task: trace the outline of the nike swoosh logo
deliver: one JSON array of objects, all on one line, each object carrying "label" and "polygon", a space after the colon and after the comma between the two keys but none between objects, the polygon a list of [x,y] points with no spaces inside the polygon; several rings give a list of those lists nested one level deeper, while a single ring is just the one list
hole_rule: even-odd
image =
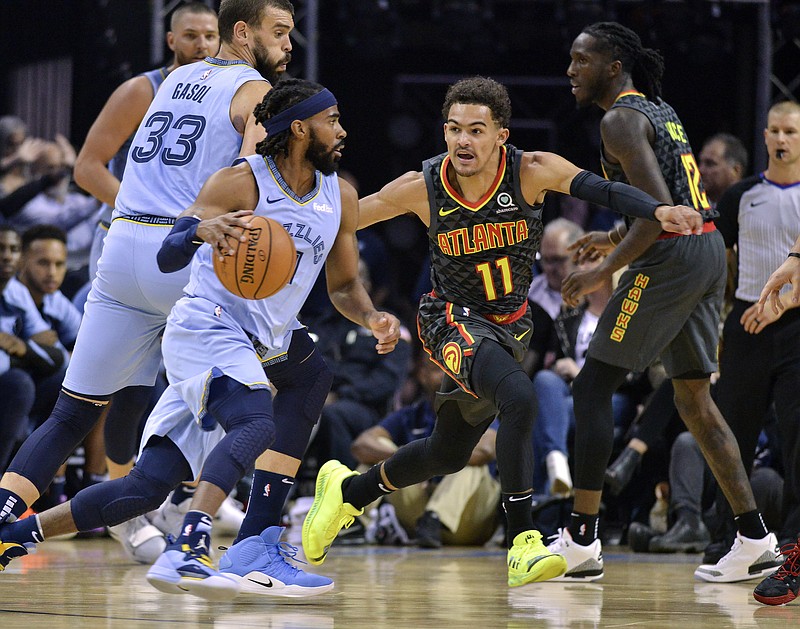
[{"label": "nike swoosh logo", "polygon": [[250,578],[249,577],[248,581],[267,588],[271,588],[273,587],[273,583],[272,581],[268,579],[266,583]]},{"label": "nike swoosh logo", "polygon": [[32,531],[31,535],[35,543],[41,543],[44,541],[41,537],[40,534],[36,531]]},{"label": "nike swoosh logo", "polygon": [[283,477],[282,482],[286,484],[293,485],[294,483],[294,481],[293,481],[288,478],[284,478]]},{"label": "nike swoosh logo", "polygon": [[282,198],[272,199],[268,197],[266,199],[266,203],[269,204],[273,204],[278,202],[282,200]]},{"label": "nike swoosh logo", "polygon": [[766,201],[763,201],[759,202],[751,202],[749,206],[754,207],[762,205],[768,202]]},{"label": "nike swoosh logo", "polygon": [[508,500],[513,502],[515,501],[530,500],[532,497],[531,493],[526,495],[520,496],[509,496]]},{"label": "nike swoosh logo", "polygon": [[454,212],[458,211],[460,208],[459,209],[458,207],[447,210],[444,208],[440,208],[439,211],[439,215],[443,217],[445,217]]},{"label": "nike swoosh logo", "polygon": [[532,330],[528,329],[518,335],[514,335],[514,338],[519,341],[520,341]]}]

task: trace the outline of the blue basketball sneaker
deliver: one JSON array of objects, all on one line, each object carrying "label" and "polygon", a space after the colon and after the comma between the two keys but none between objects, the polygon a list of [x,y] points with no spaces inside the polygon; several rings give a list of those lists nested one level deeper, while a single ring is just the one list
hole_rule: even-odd
[{"label": "blue basketball sneaker", "polygon": [[318,595],[331,590],[335,583],[329,578],[323,576],[305,572],[289,563],[289,559],[296,561],[297,548],[279,540],[285,528],[277,526],[266,528],[259,536],[252,536],[240,541],[227,550],[220,560],[220,571],[223,575],[236,579],[239,583],[241,593],[290,597],[305,597]]},{"label": "blue basketball sneaker", "polygon": [[194,531],[185,543],[171,542],[149,570],[146,576],[149,583],[162,592],[179,594],[189,593],[210,601],[227,601],[233,599],[240,591],[238,581],[215,570],[209,556],[210,536],[206,531]]}]

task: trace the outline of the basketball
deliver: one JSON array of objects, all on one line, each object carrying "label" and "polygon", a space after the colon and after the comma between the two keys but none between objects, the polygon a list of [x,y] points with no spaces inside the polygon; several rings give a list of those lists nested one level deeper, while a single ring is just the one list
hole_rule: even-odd
[{"label": "basketball", "polygon": [[281,225],[274,220],[263,216],[253,215],[249,217],[249,227],[244,230],[247,236],[247,241],[237,241],[233,244],[234,254],[221,259],[215,254],[214,259],[214,267],[216,274],[223,286],[235,295],[247,299],[262,299],[273,295],[282,289],[290,280],[294,272],[297,258],[293,239]]}]

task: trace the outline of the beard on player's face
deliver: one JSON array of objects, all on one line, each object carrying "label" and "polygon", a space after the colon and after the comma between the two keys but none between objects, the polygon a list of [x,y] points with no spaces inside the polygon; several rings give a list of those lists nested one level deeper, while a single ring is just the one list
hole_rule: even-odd
[{"label": "beard on player's face", "polygon": [[310,130],[310,143],[306,151],[306,159],[312,164],[315,169],[320,171],[324,175],[330,175],[338,170],[338,157],[333,153],[340,143],[333,147],[329,148],[319,140],[317,135],[312,127]]}]

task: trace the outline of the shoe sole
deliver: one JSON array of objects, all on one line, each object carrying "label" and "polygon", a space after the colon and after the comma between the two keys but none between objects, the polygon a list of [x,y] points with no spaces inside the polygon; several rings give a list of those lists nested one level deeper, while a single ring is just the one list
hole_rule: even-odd
[{"label": "shoe sole", "polygon": [[228,573],[222,573],[231,578],[235,578],[239,583],[239,595],[269,596],[295,598],[302,598],[316,596],[331,591],[334,587],[334,581],[326,585],[314,587],[308,587],[297,585],[285,585],[276,583],[270,580],[270,585],[263,583],[264,574],[259,572],[253,572],[243,577],[236,574]]},{"label": "shoe sole", "polygon": [[776,569],[780,567],[780,563],[768,567],[755,572],[733,578],[728,575],[711,575],[697,570],[693,573],[695,577],[703,581],[719,583],[731,583],[751,580],[768,576],[774,573]]},{"label": "shoe sole", "polygon": [[146,580],[155,588],[162,592],[170,594],[191,594],[209,601],[220,602],[232,600],[239,592],[239,583],[227,576],[213,576],[203,579],[193,579],[185,577],[176,576],[174,571],[154,566],[147,572]]},{"label": "shoe sole", "polygon": [[567,568],[566,560],[561,555],[551,555],[541,560],[535,564],[536,571],[525,576],[513,577],[509,577],[508,582],[509,587],[516,587],[531,583],[552,580],[564,574]]},{"label": "shoe sole", "polygon": [[561,582],[591,582],[599,580],[604,577],[604,571],[602,567],[598,570],[584,571],[577,573],[567,573],[551,580]]},{"label": "shoe sole", "polygon": [[766,596],[762,596],[754,592],[754,599],[760,603],[772,606],[784,605],[789,603],[797,598],[797,594],[790,592],[782,596],[770,597]]}]

